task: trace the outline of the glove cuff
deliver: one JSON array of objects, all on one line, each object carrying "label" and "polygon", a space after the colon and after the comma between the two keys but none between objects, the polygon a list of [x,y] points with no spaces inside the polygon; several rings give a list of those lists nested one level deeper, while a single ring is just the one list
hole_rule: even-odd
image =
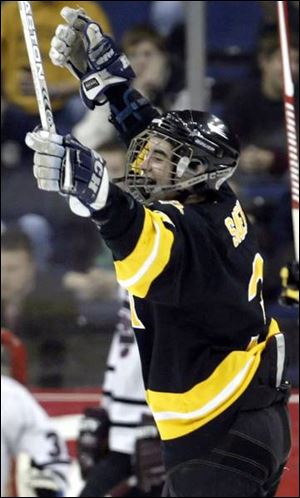
[{"label": "glove cuff", "polygon": [[107,99],[106,100],[105,92],[111,87],[122,84],[130,79],[134,78],[135,74],[129,64],[128,60],[124,55],[124,58],[121,57],[117,60],[109,67],[109,72],[106,68],[100,71],[91,71],[81,79],[81,89],[80,87],[81,96],[85,105],[91,110],[95,109],[95,105],[101,105],[105,103]]},{"label": "glove cuff", "polygon": [[106,80],[103,80],[98,72],[93,72],[88,75],[81,80],[80,94],[83,101],[87,108],[93,110],[96,105],[102,105],[106,102],[105,91],[109,88],[124,82],[127,79],[120,77],[115,77],[113,76]]},{"label": "glove cuff", "polygon": [[69,196],[69,206],[72,212],[78,216],[84,217],[87,218],[91,216],[92,211],[86,206],[77,198],[73,196]]}]

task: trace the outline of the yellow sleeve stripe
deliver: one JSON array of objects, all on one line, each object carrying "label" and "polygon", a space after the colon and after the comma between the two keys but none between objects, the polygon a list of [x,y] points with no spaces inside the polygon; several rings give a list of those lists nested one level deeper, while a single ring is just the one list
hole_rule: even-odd
[{"label": "yellow sleeve stripe", "polygon": [[[201,427],[220,414],[236,401],[247,388],[254,376],[260,363],[261,354],[265,347],[267,341],[255,345],[250,351],[233,351],[221,362],[208,379],[198,384],[188,391],[181,393],[158,392],[150,390],[146,391],[147,401],[151,408],[162,439],[167,440],[185,435]],[[277,324],[273,319],[269,330],[268,339],[279,331]]]},{"label": "yellow sleeve stripe", "polygon": [[155,279],[160,275],[170,260],[171,251],[174,239],[173,232],[164,226],[162,213],[157,212],[153,212],[145,208],[145,218],[143,228],[137,244],[132,253],[122,260],[115,262],[116,273],[119,284],[124,287],[132,294],[142,298],[146,296],[150,286]]}]

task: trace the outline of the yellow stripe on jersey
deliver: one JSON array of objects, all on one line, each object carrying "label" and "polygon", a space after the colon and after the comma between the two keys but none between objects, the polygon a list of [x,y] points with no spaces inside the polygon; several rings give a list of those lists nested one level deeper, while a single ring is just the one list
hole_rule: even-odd
[{"label": "yellow stripe on jersey", "polygon": [[153,413],[162,440],[168,440],[183,436],[201,427],[223,412],[239,398],[248,386],[253,378],[260,363],[261,354],[265,347],[268,339],[279,332],[277,322],[273,319],[270,325],[267,340],[256,345],[250,351],[233,351],[224,359],[207,379],[201,382],[188,391],[181,393],[159,392],[150,390],[146,390],[147,401]]},{"label": "yellow stripe on jersey", "polygon": [[135,329],[145,329],[145,327],[141,320],[140,320],[138,316],[135,307],[134,298],[129,292],[128,294],[129,302],[130,306],[131,318],[132,327]]},{"label": "yellow stripe on jersey", "polygon": [[174,236],[171,230],[164,225],[165,218],[163,213],[153,212],[145,208],[145,218],[143,228],[136,246],[132,252],[125,259],[121,260],[115,261],[115,265],[118,283],[127,289],[132,295],[143,298],[147,295],[149,288],[152,283],[162,272],[170,260],[171,251],[174,240]]}]

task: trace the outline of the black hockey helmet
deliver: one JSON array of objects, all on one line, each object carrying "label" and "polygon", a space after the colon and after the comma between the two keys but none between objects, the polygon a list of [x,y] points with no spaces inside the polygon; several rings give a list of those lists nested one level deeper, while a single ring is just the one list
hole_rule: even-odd
[{"label": "black hockey helmet", "polygon": [[[240,152],[240,146],[238,138],[222,120],[207,112],[184,110],[186,111],[172,111],[152,120],[148,128],[133,139],[128,150],[126,178],[125,183],[127,188],[135,198],[143,202],[159,198],[161,192],[194,191],[205,188],[212,189],[219,189],[223,182],[232,176],[237,166]],[[164,143],[168,143],[171,151],[170,157],[171,171],[167,181],[159,184],[148,174],[147,169],[140,167],[150,155],[154,144]]]}]

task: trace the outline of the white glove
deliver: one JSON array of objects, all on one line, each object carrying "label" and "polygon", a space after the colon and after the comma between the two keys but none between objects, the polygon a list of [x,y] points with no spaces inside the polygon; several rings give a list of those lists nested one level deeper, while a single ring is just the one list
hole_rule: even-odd
[{"label": "white glove", "polygon": [[53,64],[68,68],[81,82],[81,95],[84,103],[88,108],[93,109],[97,105],[104,103],[106,99],[105,95],[105,91],[112,86],[119,85],[136,77],[126,56],[119,51],[113,40],[102,32],[101,27],[87,16],[81,8],[77,10],[66,7],[61,12],[62,17],[66,20],[67,25],[59,25],[51,42],[51,48],[49,54]]},{"label": "white glove", "polygon": [[24,481],[22,484],[22,496],[31,497],[59,497],[63,496],[63,493],[66,486],[66,482],[55,472],[52,469],[44,467],[44,468],[36,466],[33,462],[30,467],[26,476],[24,476]]},{"label": "white glove", "polygon": [[68,199],[71,210],[79,216],[88,217],[95,211],[102,209],[106,204],[109,191],[109,179],[107,171],[105,167],[105,162],[101,156],[92,150],[85,147],[69,134],[65,137],[42,130],[27,133],[25,141],[28,147],[35,151],[34,158],[34,175],[37,180],[38,187],[42,190],[66,193],[64,189],[64,176],[66,171],[71,171],[72,177],[72,183],[71,194]]},{"label": "white glove", "polygon": [[65,148],[63,144],[63,137],[59,135],[42,130],[38,130],[31,133],[27,133],[25,141],[26,145],[35,151],[34,158],[33,172],[38,184],[38,188],[42,190],[61,192],[62,167],[62,163],[65,153]]},{"label": "white glove", "polygon": [[85,14],[84,9],[73,9],[65,6],[60,13],[67,23],[67,25],[59,25],[56,30],[54,36],[51,41],[51,46],[49,54],[51,60],[53,64],[62,67],[67,67],[76,78],[80,79],[86,74],[88,67],[86,49],[84,41],[83,31],[86,24],[92,20]]}]

